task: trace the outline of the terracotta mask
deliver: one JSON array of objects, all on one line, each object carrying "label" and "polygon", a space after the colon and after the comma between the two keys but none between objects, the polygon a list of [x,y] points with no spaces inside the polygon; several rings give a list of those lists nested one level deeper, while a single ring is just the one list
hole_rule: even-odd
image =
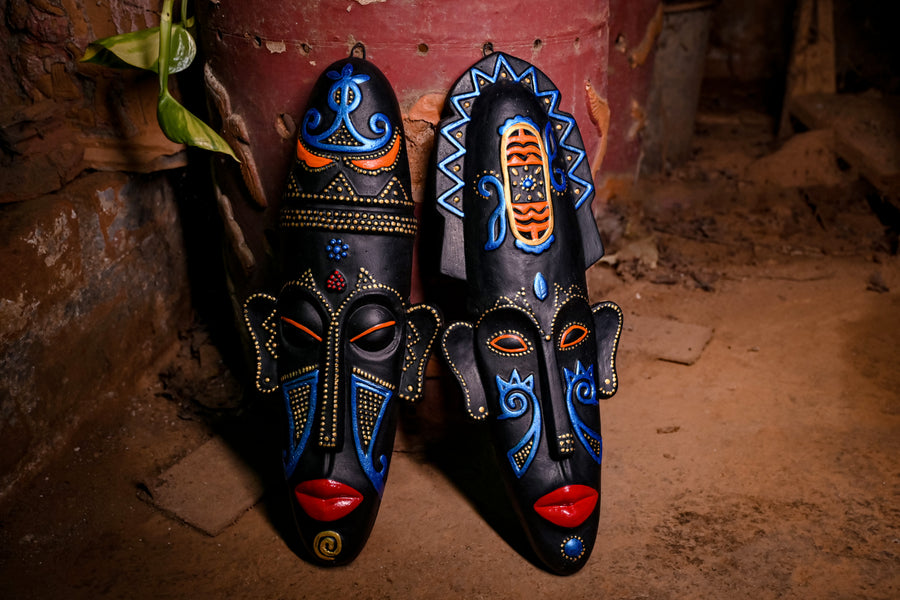
[{"label": "terracotta mask", "polygon": [[601,456],[599,399],[614,395],[617,386],[614,358],[623,320],[620,309],[612,303],[589,304],[584,271],[604,253],[590,208],[594,188],[580,133],[572,116],[560,110],[560,92],[544,74],[528,63],[502,53],[493,53],[474,65],[452,87],[436,138],[437,166],[436,194],[439,212],[444,218],[441,270],[446,274],[467,281],[469,321],[451,323],[443,337],[443,353],[462,388],[471,418],[488,422],[498,459],[513,505],[538,558],[554,573],[571,573],[581,568],[590,554],[598,530]]},{"label": "terracotta mask", "polygon": [[414,402],[421,397],[425,364],[440,326],[439,314],[428,305],[408,305],[415,220],[410,192],[410,177],[400,115],[395,97],[385,76],[368,61],[352,57],[329,65],[315,85],[300,127],[296,159],[288,180],[280,218],[283,286],[277,297],[261,294],[249,298],[244,311],[258,354],[257,387],[279,396],[285,410],[284,469],[297,528],[311,561],[328,566],[347,563],[360,552],[373,526],[387,477],[394,438],[398,400]]}]

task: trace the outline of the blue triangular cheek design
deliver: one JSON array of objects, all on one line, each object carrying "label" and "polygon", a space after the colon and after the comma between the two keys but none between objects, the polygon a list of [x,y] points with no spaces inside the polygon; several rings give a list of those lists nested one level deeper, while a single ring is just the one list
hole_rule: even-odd
[{"label": "blue triangular cheek design", "polygon": [[284,468],[285,474],[288,478],[292,475],[308,441],[315,415],[317,399],[317,388],[319,369],[314,369],[282,384],[282,388],[288,419],[288,427],[289,439],[287,448],[284,452]]},{"label": "blue triangular cheek design", "polygon": [[501,413],[497,420],[522,417],[526,412],[530,404],[532,408],[532,420],[531,425],[519,442],[506,453],[516,478],[521,478],[530,466],[537,452],[540,438],[541,426],[541,411],[539,402],[533,390],[534,382],[533,374],[522,380],[515,368],[507,381],[498,375],[496,381],[500,398],[500,405]]},{"label": "blue triangular cheek design", "polygon": [[594,406],[598,405],[596,385],[593,372],[593,364],[585,368],[580,361],[576,361],[576,369],[574,373],[568,369],[563,368],[566,384],[566,401],[569,416],[577,437],[582,445],[592,458],[600,465],[602,458],[602,439],[599,433],[595,431],[585,424],[578,414],[575,408],[575,401],[583,405]]},{"label": "blue triangular cheek design", "polygon": [[375,467],[374,444],[380,430],[393,393],[389,388],[362,377],[354,373],[351,377],[351,408],[355,446],[360,464],[380,497],[383,492],[389,464],[389,457],[382,455],[377,458],[381,468]]}]

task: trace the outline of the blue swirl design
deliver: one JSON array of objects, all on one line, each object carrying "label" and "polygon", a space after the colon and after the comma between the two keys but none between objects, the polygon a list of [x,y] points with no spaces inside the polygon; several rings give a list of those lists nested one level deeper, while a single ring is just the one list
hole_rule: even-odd
[{"label": "blue swirl design", "polygon": [[489,199],[492,194],[486,187],[486,184],[491,184],[499,195],[497,207],[492,213],[489,219],[488,226],[488,231],[489,239],[485,246],[485,250],[490,251],[495,249],[501,246],[506,236],[507,230],[506,209],[505,205],[503,187],[498,178],[492,175],[486,175],[478,181],[478,190],[481,195]]},{"label": "blue swirl design", "polygon": [[598,405],[596,385],[593,372],[593,365],[589,365],[586,370],[580,361],[576,361],[576,369],[574,373],[566,368],[563,368],[566,385],[566,401],[569,416],[577,437],[582,445],[596,462],[600,465],[602,458],[602,439],[599,433],[594,431],[584,423],[575,410],[575,400],[584,405]]},{"label": "blue swirl design", "polygon": [[515,246],[526,253],[539,254],[545,251],[555,241],[555,235],[551,234],[543,243],[536,246],[532,246],[524,243],[518,239],[515,240]]},{"label": "blue swirl design", "polygon": [[[283,455],[285,475],[290,477],[304,451],[312,429],[317,401],[317,387],[319,370],[316,369],[281,384],[288,416],[289,444]],[[295,419],[295,411],[292,405],[299,397],[304,402],[308,402],[305,419]],[[295,442],[299,430],[299,440]]]},{"label": "blue swirl design", "polygon": [[454,151],[438,163],[438,170],[451,181],[452,185],[438,197],[438,202],[442,208],[461,219],[464,215],[464,211],[452,202],[453,197],[464,187],[464,181],[453,171],[452,164],[467,153],[465,147],[454,135],[456,131],[468,124],[471,118],[464,107],[464,103],[481,95],[482,79],[488,85],[496,82],[503,68],[514,82],[524,82],[530,75],[530,84],[536,97],[540,99],[549,98],[547,110],[550,117],[565,124],[565,129],[560,137],[560,147],[572,153],[573,158],[567,170],[568,179],[583,186],[582,193],[573,202],[577,211],[593,194],[594,187],[591,182],[575,175],[575,171],[585,159],[585,150],[568,143],[569,135],[577,128],[574,118],[558,110],[560,91],[553,87],[547,90],[538,90],[537,68],[531,65],[518,75],[504,55],[499,53],[491,75],[473,67],[468,72],[474,88],[471,92],[462,93],[449,98],[458,118],[449,122],[440,129],[441,136],[454,147]]},{"label": "blue swirl design", "polygon": [[[351,392],[351,403],[352,425],[356,450],[359,461],[366,475],[375,488],[380,497],[383,492],[389,463],[389,459],[384,454],[377,457],[381,469],[375,467],[374,446],[393,392],[388,388],[352,373],[350,382]],[[368,431],[368,440],[363,439],[362,434],[364,429]],[[368,392],[368,398],[361,397]],[[378,406],[372,406],[377,401]]]},{"label": "blue swirl design", "polygon": [[[355,153],[375,151],[383,147],[392,136],[393,129],[389,120],[383,113],[376,113],[371,116],[368,123],[370,130],[380,137],[374,139],[365,137],[357,131],[350,117],[362,101],[362,94],[359,85],[369,80],[371,76],[364,74],[353,75],[353,65],[348,63],[343,68],[341,73],[332,70],[326,73],[327,77],[336,81],[330,88],[328,96],[328,105],[335,113],[334,121],[327,130],[317,135],[311,132],[319,126],[322,119],[321,113],[315,108],[310,109],[304,117],[301,130],[301,137],[307,145],[323,150],[342,153]],[[349,145],[333,144],[325,141],[339,129],[343,125],[359,145]]]},{"label": "blue swirl design", "polygon": [[541,411],[538,399],[534,393],[534,374],[529,375],[525,380],[521,379],[515,368],[507,381],[497,374],[496,382],[500,396],[500,405],[501,413],[498,417],[499,420],[523,417],[530,403],[532,410],[532,419],[530,427],[521,440],[511,449],[507,453],[508,459],[517,478],[521,478],[531,464],[537,452],[541,429]]}]

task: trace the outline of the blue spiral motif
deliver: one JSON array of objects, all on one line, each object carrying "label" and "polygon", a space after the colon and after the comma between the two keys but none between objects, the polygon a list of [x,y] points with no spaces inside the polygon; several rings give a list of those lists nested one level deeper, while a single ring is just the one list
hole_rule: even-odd
[{"label": "blue spiral motif", "polygon": [[[322,114],[315,108],[310,109],[304,117],[301,132],[302,139],[310,146],[323,150],[342,153],[355,153],[375,151],[383,147],[393,135],[393,128],[388,118],[382,113],[375,113],[369,118],[368,127],[379,137],[374,139],[365,137],[357,131],[350,117],[362,101],[362,93],[359,85],[369,80],[371,76],[364,74],[353,75],[353,64],[344,64],[341,74],[333,70],[326,73],[327,77],[336,81],[330,88],[328,96],[328,105],[335,113],[334,121],[324,133],[316,134],[311,132],[321,124]],[[328,143],[328,138],[338,131],[342,124],[350,134],[360,145],[347,145]]]},{"label": "blue spiral motif", "polygon": [[602,439],[599,433],[591,429],[580,417],[575,408],[575,400],[583,405],[598,405],[596,384],[593,372],[593,364],[585,368],[580,361],[576,361],[576,369],[574,373],[568,369],[563,368],[566,385],[566,400],[569,417],[579,441],[592,458],[599,464],[602,459]]},{"label": "blue spiral motif", "polygon": [[532,419],[529,429],[518,443],[507,452],[508,459],[517,478],[521,478],[531,464],[537,452],[540,436],[541,426],[541,412],[539,402],[534,392],[534,377],[533,373],[523,380],[514,368],[508,381],[497,375],[496,382],[500,397],[500,405],[501,413],[498,420],[523,417],[530,403],[532,410]]}]

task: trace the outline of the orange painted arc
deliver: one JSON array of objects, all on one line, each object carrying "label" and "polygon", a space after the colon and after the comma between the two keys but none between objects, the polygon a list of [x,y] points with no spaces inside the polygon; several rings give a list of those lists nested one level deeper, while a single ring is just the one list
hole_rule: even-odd
[{"label": "orange painted arc", "polygon": [[378,330],[395,325],[397,322],[392,320],[378,324],[360,333],[349,340],[350,342],[354,342]]},{"label": "orange painted arc", "polygon": [[351,161],[354,165],[362,169],[371,171],[392,166],[396,160],[402,144],[401,136],[397,135],[391,148],[387,153],[380,157],[369,159],[359,159]]},{"label": "orange painted arc", "polygon": [[307,327],[289,318],[282,316],[281,319],[285,322],[294,327],[302,331],[317,341],[322,343],[322,338],[317,334]]},{"label": "orange painted arc", "polygon": [[333,160],[329,158],[319,156],[312,153],[305,148],[298,139],[297,148],[297,158],[311,168],[319,168],[324,167],[333,163]]}]

